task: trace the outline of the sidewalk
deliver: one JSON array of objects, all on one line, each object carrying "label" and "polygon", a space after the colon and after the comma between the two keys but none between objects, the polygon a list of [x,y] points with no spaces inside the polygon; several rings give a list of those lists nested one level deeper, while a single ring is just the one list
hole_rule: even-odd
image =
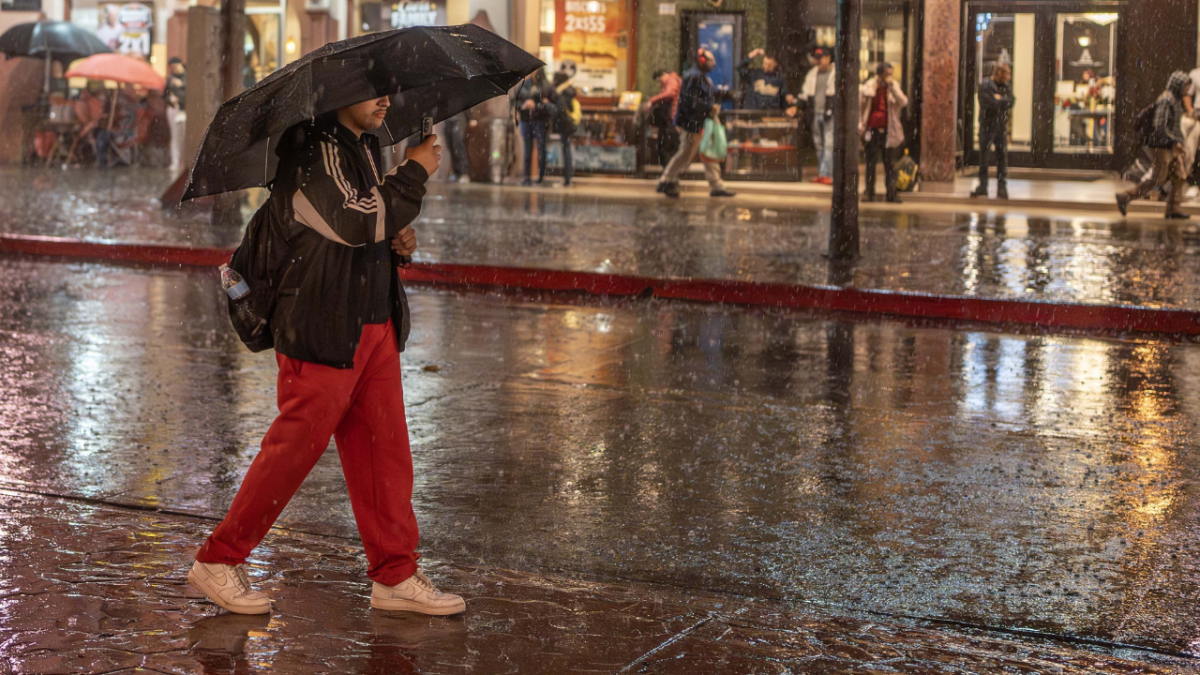
[{"label": "sidewalk", "polygon": [[[1016,323],[1044,323],[1018,318],[1056,312],[1065,304],[1084,314],[1111,307],[1123,310],[1200,310],[1200,223],[1134,218],[1069,209],[1043,212],[972,202],[970,210],[944,204],[863,205],[861,257],[845,270],[833,270],[825,256],[829,225],[828,201],[743,195],[730,201],[688,196],[676,202],[653,193],[648,182],[619,181],[611,185],[591,183],[574,189],[431,184],[419,221],[418,262],[447,273],[422,280],[455,284],[484,283],[501,276],[530,280],[530,287],[623,295],[627,286],[635,295],[652,286],[696,286],[681,294],[663,291],[662,296],[730,303],[769,284],[770,297],[828,294],[830,287],[849,297],[783,305],[958,318],[978,313],[956,301],[1016,303]],[[62,237],[70,251],[40,251],[47,255],[151,261],[160,254],[117,255],[120,244],[190,247],[159,262],[204,265],[224,257],[241,240],[238,229],[216,230],[203,215],[161,210],[152,194],[163,177],[135,170],[102,174],[0,170],[0,234]],[[902,310],[926,301],[897,293],[932,297],[948,307],[935,313]],[[883,297],[884,305],[862,304],[859,294]],[[1014,321],[986,310],[988,321]],[[1122,328],[1123,317],[1097,324]],[[558,275],[566,282],[533,279]]]},{"label": "sidewalk", "polygon": [[[921,182],[915,192],[901,193],[902,202],[911,204],[1010,209],[1045,209],[1083,211],[1108,214],[1115,219],[1121,218],[1115,206],[1115,193],[1132,186],[1110,172],[1088,172],[1078,174],[1078,179],[1068,179],[1063,172],[1042,172],[1030,170],[1017,173],[1021,177],[1008,179],[1009,200],[1003,201],[970,197],[978,182],[973,172],[960,172],[952,183]],[[729,189],[741,194],[783,199],[828,201],[831,197],[833,188],[808,182],[728,181]],[[577,177],[577,181],[582,187],[633,191],[653,189],[654,180],[605,176]],[[1162,216],[1164,203],[1140,200],[1130,203],[1129,212],[1132,217]],[[681,188],[685,195],[706,195],[709,189],[705,180],[682,180]],[[1200,198],[1184,200],[1183,210],[1194,216],[1200,216]],[[990,186],[991,196],[995,195],[996,186],[994,178]],[[892,205],[880,205],[876,208],[896,208]]]},{"label": "sidewalk", "polygon": [[594,581],[425,560],[434,583],[466,595],[469,610],[462,617],[434,618],[368,609],[369,584],[358,544],[352,540],[274,529],[249,563],[255,584],[275,601],[272,615],[242,616],[226,613],[199,596],[185,581],[188,562],[213,521],[179,514],[149,512],[0,489],[0,550],[11,552],[0,580],[0,673],[230,673],[266,669],[283,673],[520,673],[524,675],[578,673],[847,673],[854,672],[943,673],[1047,670],[1059,673],[1196,673],[1192,660],[1127,650],[1122,658],[1104,650],[1046,641],[918,627],[885,620],[830,615],[797,606],[659,585]]}]

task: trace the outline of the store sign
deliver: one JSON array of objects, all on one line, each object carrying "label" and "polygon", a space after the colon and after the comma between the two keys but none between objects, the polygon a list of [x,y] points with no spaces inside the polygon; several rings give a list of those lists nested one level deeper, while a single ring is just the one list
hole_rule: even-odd
[{"label": "store sign", "polygon": [[43,9],[41,0],[14,0],[8,1],[0,2],[0,11],[22,11],[39,12]]},{"label": "store sign", "polygon": [[103,3],[99,5],[100,25],[96,32],[98,37],[111,49],[115,52],[149,59],[151,53],[153,20],[153,8],[150,4],[139,3]]},{"label": "store sign", "polygon": [[436,2],[421,0],[419,1],[405,1],[393,5],[390,16],[390,23],[392,27],[397,29],[418,26],[432,26],[445,24],[445,18],[444,13]]},{"label": "store sign", "polygon": [[556,28],[553,41],[555,62],[571,60],[577,65],[575,86],[586,95],[614,95],[617,87],[617,62],[621,54],[618,39],[625,29],[626,15],[624,0],[556,0]]}]

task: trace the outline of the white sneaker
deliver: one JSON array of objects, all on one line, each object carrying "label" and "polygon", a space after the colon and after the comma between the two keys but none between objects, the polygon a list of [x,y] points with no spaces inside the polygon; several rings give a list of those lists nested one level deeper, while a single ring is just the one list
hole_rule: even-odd
[{"label": "white sneaker", "polygon": [[465,602],[461,596],[440,592],[418,568],[412,577],[397,585],[389,587],[376,582],[372,586],[371,607],[376,609],[406,611],[438,616],[452,615],[465,612]]},{"label": "white sneaker", "polygon": [[212,601],[230,612],[241,614],[262,614],[269,613],[271,609],[271,602],[265,595],[254,590],[243,565],[208,564],[196,561],[188,575],[189,582],[200,590]]}]

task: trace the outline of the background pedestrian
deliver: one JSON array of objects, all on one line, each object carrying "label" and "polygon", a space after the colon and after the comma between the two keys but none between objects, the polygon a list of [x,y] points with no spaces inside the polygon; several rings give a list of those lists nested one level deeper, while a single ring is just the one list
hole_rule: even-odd
[{"label": "background pedestrian", "polygon": [[[680,196],[678,183],[679,177],[691,164],[698,152],[702,141],[705,120],[719,115],[719,107],[716,102],[714,85],[708,74],[715,67],[716,61],[711,51],[700,49],[697,54],[696,65],[684,74],[675,122],[680,138],[680,147],[665,168],[658,182],[657,191],[675,199]],[[706,179],[710,187],[710,197],[730,197],[736,194],[726,190],[720,176],[719,164],[712,162],[702,162]]]},{"label": "background pedestrian", "polygon": [[894,69],[891,63],[882,62],[876,66],[876,76],[862,86],[860,94],[860,117],[859,132],[863,136],[866,164],[864,201],[875,201],[876,167],[881,158],[884,166],[886,201],[896,203],[900,201],[897,193],[893,154],[904,142],[905,138],[899,112],[908,105],[908,99],[893,77]]},{"label": "background pedestrian", "polygon": [[[795,97],[788,93],[786,80],[778,67],[778,62],[772,56],[766,55],[764,50],[760,48],[750,52],[738,66],[738,72],[746,87],[741,106],[745,110],[784,110],[795,102]],[[753,68],[752,64],[757,57],[762,57],[762,64],[760,68]]]},{"label": "background pedestrian", "polygon": [[818,175],[813,182],[832,186],[834,121],[833,116],[833,106],[836,93],[836,70],[832,63],[832,54],[826,48],[816,48],[812,54],[815,64],[808,72],[803,83],[800,97],[807,105],[806,110],[815,150],[818,158]]},{"label": "background pedestrian", "polygon": [[177,57],[169,59],[166,95],[168,124],[170,131],[170,170],[175,171],[182,169],[184,165],[183,157],[186,131],[186,67],[182,60]]},{"label": "background pedestrian", "polygon": [[563,172],[563,187],[569,186],[573,178],[573,148],[571,139],[576,130],[581,118],[576,89],[571,85],[571,73],[574,69],[573,64],[570,70],[561,70],[555,74],[553,79],[554,91],[555,118],[554,123],[560,137]]},{"label": "background pedestrian", "polygon": [[1010,65],[998,64],[993,69],[992,75],[981,84],[978,91],[979,111],[979,134],[978,141],[980,153],[979,182],[975,190],[971,193],[971,197],[988,197],[989,165],[994,158],[997,168],[997,199],[1008,199],[1006,180],[1007,176],[1007,141],[1010,113],[1015,101],[1010,87],[1011,71]]},{"label": "background pedestrian", "polygon": [[516,94],[514,101],[518,116],[521,136],[524,148],[524,178],[521,185],[527,186],[532,185],[532,161],[534,148],[537,147],[538,169],[537,184],[543,183],[546,164],[546,146],[547,126],[552,114],[552,89],[542,69],[538,70],[523,81]]},{"label": "background pedestrian", "polygon": [[445,120],[443,125],[447,138],[448,150],[451,162],[451,173],[449,177],[449,181],[467,184],[471,182],[469,174],[469,158],[467,152],[465,136],[466,130],[471,124],[466,110]]},{"label": "background pedestrian", "polygon": [[1135,187],[1116,195],[1117,206],[1123,216],[1127,213],[1128,204],[1135,199],[1144,198],[1152,192],[1169,184],[1169,191],[1167,195],[1165,217],[1169,219],[1188,219],[1188,215],[1179,210],[1185,185],[1184,158],[1184,138],[1181,128],[1181,120],[1184,112],[1182,99],[1190,82],[1188,75],[1182,71],[1176,71],[1170,77],[1166,88],[1154,103],[1150,132],[1143,139],[1145,146],[1151,150],[1154,160],[1152,168]]},{"label": "background pedestrian", "polygon": [[675,127],[675,120],[682,83],[682,78],[674,71],[658,70],[653,75],[660,88],[659,92],[650,98],[644,106],[644,111],[650,113],[650,122],[657,130],[657,140],[655,148],[658,165],[665,167],[670,158],[679,150],[679,136]]}]

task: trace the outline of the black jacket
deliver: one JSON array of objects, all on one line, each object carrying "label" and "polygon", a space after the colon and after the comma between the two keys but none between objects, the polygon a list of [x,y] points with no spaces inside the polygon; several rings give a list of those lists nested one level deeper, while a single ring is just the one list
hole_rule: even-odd
[{"label": "black jacket", "polygon": [[[536,83],[532,80],[526,78],[515,92],[513,99],[513,105],[519,116],[520,121],[524,122],[537,121],[549,122],[554,114],[553,95],[553,87],[547,82]],[[527,101],[533,101],[534,105],[532,110],[524,109],[523,105]]]},{"label": "black jacket", "polygon": [[186,72],[180,75],[169,74],[168,76],[166,89],[168,104],[180,110],[186,110]]},{"label": "black jacket", "polygon": [[747,86],[741,108],[749,110],[781,110],[788,108],[787,99],[788,92],[786,80],[782,76],[779,68],[769,73],[760,68],[750,68],[753,59],[745,59],[738,67],[739,75]]},{"label": "black jacket", "polygon": [[715,99],[714,87],[709,77],[696,68],[692,68],[684,74],[675,120],[675,125],[685,131],[692,133],[699,133],[703,131],[704,122],[711,114]]},{"label": "black jacket", "polygon": [[981,132],[986,133],[1002,132],[1007,130],[1010,112],[1015,102],[1009,85],[1000,85],[990,78],[986,78],[980,85],[978,90],[979,112],[979,127]]},{"label": "black jacket", "polygon": [[390,250],[390,239],[419,215],[428,174],[417,162],[407,162],[383,176],[376,170],[380,165],[379,142],[372,133],[358,137],[335,121],[326,119],[290,131],[279,151],[280,163],[270,197],[255,215],[229,265],[250,282],[252,307],[257,315],[269,318],[268,328],[256,342],[241,336],[254,352],[273,346],[278,352],[296,359],[339,368],[352,368],[364,321],[371,313],[369,287],[371,261],[386,253],[392,260],[386,277],[392,285],[388,297],[399,350],[403,351],[410,329],[408,303],[396,270],[399,262]]},{"label": "black jacket", "polygon": [[572,135],[576,130],[576,125],[571,116],[574,102],[577,96],[576,88],[568,83],[564,83],[555,88],[554,94],[555,98],[555,128],[561,134]]},{"label": "black jacket", "polygon": [[1162,149],[1170,149],[1185,142],[1180,123],[1184,113],[1182,99],[1191,81],[1186,73],[1177,70],[1170,77],[1167,88],[1155,102],[1153,112],[1153,131],[1146,140],[1146,144],[1150,147]]}]

